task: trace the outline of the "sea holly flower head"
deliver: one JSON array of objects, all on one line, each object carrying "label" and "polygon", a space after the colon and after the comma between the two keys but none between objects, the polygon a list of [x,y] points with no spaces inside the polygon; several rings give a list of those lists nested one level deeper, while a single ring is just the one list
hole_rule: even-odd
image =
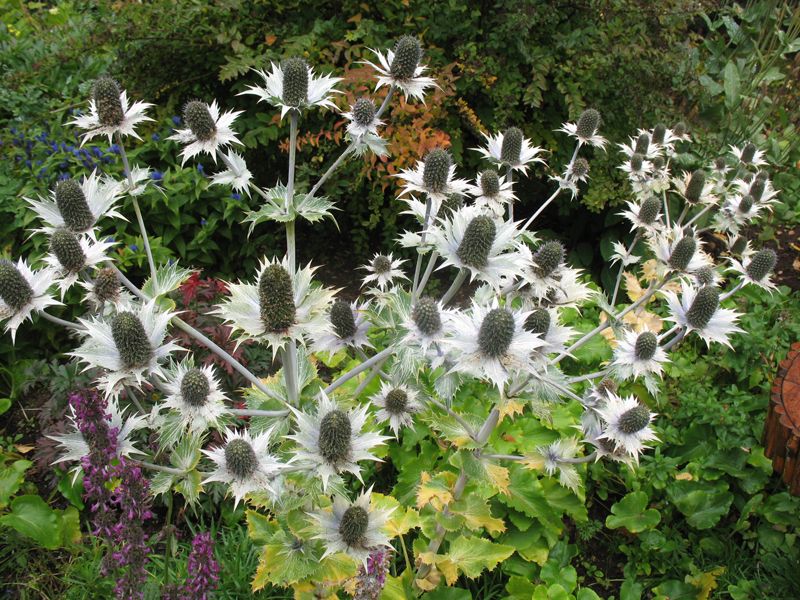
[{"label": "sea holly flower head", "polygon": [[622,338],[617,340],[617,344],[614,350],[614,359],[611,365],[611,375],[617,379],[624,380],[646,376],[649,372],[661,376],[664,362],[670,362],[664,350],[660,347],[658,339],[655,333],[646,327],[638,332],[629,330],[624,333]]},{"label": "sea holly flower head", "polygon": [[544,345],[534,350],[532,354],[532,358],[547,361],[546,354],[566,352],[566,343],[576,334],[571,328],[560,325],[557,307],[536,306],[525,320],[523,326],[526,331],[539,335],[539,339],[543,341]]},{"label": "sea holly flower head", "polygon": [[713,181],[706,178],[705,170],[698,169],[691,173],[684,173],[683,178],[676,178],[672,180],[679,193],[683,195],[687,202],[693,205],[701,204],[708,205],[713,205],[718,202],[718,198],[713,193],[715,185]]},{"label": "sea holly flower head", "polygon": [[579,140],[579,144],[585,144],[587,143],[605,150],[606,139],[597,133],[601,120],[600,113],[595,109],[590,108],[584,111],[576,123],[564,123],[561,128],[555,131],[561,131]]},{"label": "sea holly flower head", "polygon": [[50,238],[49,254],[44,259],[55,278],[61,294],[62,301],[67,290],[78,281],[80,270],[92,268],[107,259],[106,252],[114,243],[107,241],[93,241],[89,236],[76,234],[65,228],[59,228],[54,230]]},{"label": "sea holly flower head", "polygon": [[336,108],[331,99],[331,94],[339,91],[332,88],[342,79],[329,76],[315,77],[313,70],[302,57],[294,57],[287,60],[281,65],[272,62],[270,75],[258,69],[257,72],[265,81],[265,87],[251,86],[241,94],[251,94],[259,97],[259,101],[263,100],[273,105],[281,108],[281,119],[291,110],[298,110],[318,106],[332,109]]},{"label": "sea holly flower head", "polygon": [[418,392],[409,386],[404,384],[396,386],[387,382],[382,382],[380,392],[371,397],[373,404],[380,408],[375,415],[376,420],[381,423],[389,421],[389,425],[397,438],[401,427],[411,427],[413,423],[413,415],[423,410],[423,406],[417,399]]},{"label": "sea holly flower head", "polygon": [[651,235],[656,233],[662,229],[661,217],[662,199],[658,196],[654,194],[649,194],[640,204],[630,200],[626,204],[629,209],[617,214],[627,218],[632,224],[632,231],[638,228],[643,229]]},{"label": "sea holly flower head", "polygon": [[581,480],[576,470],[575,464],[569,463],[571,459],[575,458],[580,449],[580,445],[578,439],[574,437],[562,438],[550,444],[537,446],[532,453],[528,454],[523,462],[527,469],[545,470],[548,476],[552,478],[557,471],[560,484],[577,492],[581,485]]},{"label": "sea holly flower head", "polygon": [[418,39],[412,36],[403,36],[397,42],[393,51],[389,50],[385,55],[378,51],[371,49],[378,59],[379,65],[366,61],[361,62],[374,68],[379,74],[376,90],[384,85],[395,86],[402,90],[406,101],[408,101],[409,96],[424,101],[425,90],[429,87],[438,87],[436,83],[432,78],[422,75],[428,67],[420,65],[423,53],[421,45]]},{"label": "sea holly flower head", "polygon": [[362,460],[380,461],[371,453],[371,449],[378,445],[384,445],[389,437],[370,432],[362,432],[368,416],[368,405],[347,412],[324,394],[320,392],[314,416],[290,407],[297,421],[297,433],[286,436],[297,443],[296,453],[289,462],[301,461],[310,463],[322,480],[323,490],[327,489],[330,478],[343,471],[353,473],[361,482],[361,468],[357,463]]},{"label": "sea holly flower head", "polygon": [[524,136],[520,128],[512,127],[505,131],[492,136],[484,133],[487,143],[487,148],[473,148],[476,152],[482,153],[483,157],[499,166],[505,165],[527,174],[528,165],[535,162],[544,164],[544,160],[537,156],[544,150],[540,147],[532,146],[530,140]]},{"label": "sea holly flower head", "polygon": [[341,300],[337,300],[330,307],[328,315],[330,326],[328,330],[315,332],[312,336],[314,340],[312,348],[314,352],[327,352],[332,353],[350,346],[357,348],[372,347],[367,335],[370,324],[366,317],[367,303],[358,306],[356,302],[351,303]]},{"label": "sea holly flower head", "polygon": [[505,207],[517,199],[512,190],[512,181],[507,181],[504,176],[499,175],[495,169],[489,168],[481,172],[478,177],[477,185],[468,187],[466,191],[475,197],[475,205],[482,208],[489,208],[497,217],[502,218],[505,213]]},{"label": "sea holly flower head", "polygon": [[[422,355],[426,356],[432,344],[437,347],[449,333],[453,332],[448,316],[451,311],[443,308],[441,303],[429,297],[421,297],[410,308],[410,312],[400,312],[403,319],[402,327],[409,330],[401,342],[414,345],[419,345],[422,351]],[[444,353],[438,353],[432,364],[433,369],[439,366],[444,359]]]},{"label": "sea holly flower head", "polygon": [[649,447],[644,444],[649,441],[658,441],[658,437],[650,425],[657,415],[641,404],[633,395],[624,399],[614,393],[610,393],[604,406],[597,412],[605,424],[603,437],[615,443],[617,449],[622,449],[633,457],[638,465],[638,455]]},{"label": "sea holly flower head", "polygon": [[188,144],[181,153],[182,167],[187,160],[202,152],[209,154],[216,164],[218,150],[233,143],[241,144],[231,127],[233,122],[243,111],[231,111],[221,114],[215,99],[210,105],[199,101],[189,101],[184,108],[184,122],[188,125],[187,129],[177,130],[174,135],[166,139],[178,141],[183,144]]},{"label": "sea holly flower head", "polygon": [[449,195],[457,193],[462,194],[466,192],[470,184],[464,179],[454,179],[456,166],[448,152],[442,149],[434,149],[429,151],[424,160],[418,161],[415,168],[402,170],[397,176],[406,181],[399,196],[412,192],[427,194],[432,202],[432,213],[438,212],[440,205]]},{"label": "sea holly flower head", "polygon": [[648,132],[640,130],[638,137],[630,137],[630,144],[619,144],[620,150],[630,158],[636,153],[651,162],[661,154],[661,148],[660,144],[655,143]]},{"label": "sea holly flower head", "polygon": [[778,287],[771,281],[769,276],[776,264],[777,260],[777,255],[774,250],[767,248],[743,258],[741,262],[729,257],[731,264],[731,270],[738,272],[746,283],[756,285],[767,290],[772,294]]},{"label": "sea holly flower head", "polygon": [[192,358],[173,365],[167,372],[164,388],[168,395],[161,406],[174,411],[180,416],[181,429],[187,429],[192,433],[205,431],[209,427],[219,428],[221,418],[228,413],[225,403],[226,396],[220,389],[219,383],[214,374],[214,368],[210,365],[195,367]]},{"label": "sea holly flower head", "polygon": [[89,115],[82,115],[67,123],[88,130],[83,136],[82,144],[87,140],[97,135],[107,135],[110,144],[114,133],[121,135],[132,135],[137,139],[141,139],[135,132],[134,127],[140,122],[153,120],[145,115],[145,111],[154,105],[138,101],[129,106],[129,102],[126,91],[120,91],[118,84],[112,79],[107,77],[103,77],[96,80],[92,88],[92,96]]},{"label": "sea holly flower head", "polygon": [[383,125],[383,121],[379,120],[376,115],[377,110],[375,104],[371,99],[365,98],[359,98],[352,106],[350,111],[341,115],[351,121],[347,126],[347,132],[356,137],[362,136],[368,133],[377,136],[377,127]]},{"label": "sea holly flower head", "polygon": [[694,231],[690,228],[683,228],[676,226],[670,230],[657,235],[650,240],[650,245],[659,261],[658,266],[660,272],[672,271],[684,275],[692,273],[705,266],[710,266],[714,263],[703,250],[703,244],[695,235]]},{"label": "sea holly flower head", "polygon": [[707,285],[697,289],[691,287],[684,281],[682,285],[682,292],[680,300],[675,292],[665,290],[664,295],[667,300],[671,313],[670,320],[680,327],[685,327],[689,331],[695,331],[709,346],[711,342],[717,342],[732,347],[728,338],[730,334],[743,331],[734,324],[740,315],[731,309],[719,308],[719,291],[716,287]]},{"label": "sea holly flower head", "polygon": [[79,283],[87,292],[84,298],[93,308],[102,307],[106,302],[115,303],[123,297],[128,301],[132,301],[129,295],[121,289],[121,285],[116,268],[112,267],[105,267],[96,271],[93,282],[89,283]]},{"label": "sea holly flower head", "polygon": [[4,260],[0,261],[0,319],[7,320],[4,327],[6,332],[11,331],[12,343],[14,343],[17,330],[26,319],[30,318],[33,311],[43,311],[46,307],[62,304],[46,293],[48,288],[52,282],[52,274],[48,268],[35,273],[21,257],[16,264]]},{"label": "sea holly flower head", "polygon": [[765,151],[758,150],[755,144],[751,142],[747,142],[741,149],[739,147],[732,145],[730,147],[730,151],[736,158],[740,162],[746,165],[752,165],[758,167],[768,164],[764,159]]},{"label": "sea holly flower head", "polygon": [[228,484],[236,505],[250,493],[264,491],[276,496],[273,481],[285,466],[269,453],[271,430],[264,432],[252,437],[248,430],[238,431],[226,429],[224,446],[209,450],[202,450],[217,466],[205,482],[218,481]]},{"label": "sea holly flower head", "polygon": [[372,487],[365,491],[352,504],[339,495],[334,497],[331,512],[321,511],[308,513],[317,523],[321,532],[312,539],[323,539],[327,548],[321,559],[338,552],[342,552],[367,566],[371,554],[381,547],[390,548],[389,537],[383,530],[389,516],[396,508],[382,509],[371,506]]},{"label": "sea holly flower head", "polygon": [[359,268],[365,269],[370,272],[363,280],[363,285],[373,282],[376,282],[381,291],[385,291],[395,278],[409,279],[407,277],[399,267],[407,261],[403,259],[393,259],[392,253],[385,255],[379,253],[374,257],[370,263]]}]

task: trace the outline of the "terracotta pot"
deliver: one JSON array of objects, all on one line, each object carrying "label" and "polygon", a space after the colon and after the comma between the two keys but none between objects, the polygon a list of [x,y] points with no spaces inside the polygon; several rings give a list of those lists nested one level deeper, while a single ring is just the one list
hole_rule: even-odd
[{"label": "terracotta pot", "polygon": [[770,402],[762,439],[766,456],[772,459],[773,468],[783,475],[783,480],[789,487],[790,494],[800,497],[800,465],[798,465],[798,454],[800,450],[800,342],[794,344],[786,359],[780,363],[778,373],[771,391]]}]

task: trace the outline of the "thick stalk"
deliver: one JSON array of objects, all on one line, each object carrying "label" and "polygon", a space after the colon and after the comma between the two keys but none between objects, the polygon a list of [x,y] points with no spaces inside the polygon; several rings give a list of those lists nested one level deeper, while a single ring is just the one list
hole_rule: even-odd
[{"label": "thick stalk", "polygon": [[561,191],[562,187],[559,187],[539,208],[525,223],[522,227],[520,231],[525,231],[549,204],[558,196]]},{"label": "thick stalk", "polygon": [[431,274],[434,267],[439,257],[438,251],[433,250],[428,264],[425,272],[422,278],[417,287],[412,299],[412,302],[416,301],[423,292]]},{"label": "thick stalk", "polygon": [[[299,111],[295,110],[290,110],[290,117],[289,163],[287,190],[287,206],[285,207],[288,213],[288,206],[293,205],[293,200],[295,180],[296,146],[298,126],[298,121]],[[295,221],[289,221],[286,223],[287,253],[289,265],[289,273],[293,274],[295,270],[296,255],[295,240]]]},{"label": "thick stalk", "polygon": [[708,204],[710,205],[707,205],[697,214],[684,226],[688,227],[690,226],[694,223],[702,216],[711,209],[713,205]]},{"label": "thick stalk", "polygon": [[359,384],[354,392],[354,398],[359,398],[361,394],[364,390],[374,378],[382,373],[381,369],[383,365],[388,359],[388,356],[384,358],[380,362],[376,363],[368,374]]},{"label": "thick stalk", "polygon": [[126,390],[128,398],[136,407],[140,415],[145,416],[149,414],[143,407],[138,400],[130,387],[124,384],[124,389]]},{"label": "thick stalk", "polygon": [[441,306],[445,306],[449,302],[459,289],[463,283],[466,278],[468,270],[466,268],[462,268],[457,275],[451,286],[444,296],[441,301]]},{"label": "thick stalk", "polygon": [[279,418],[290,414],[290,410],[284,410],[274,411],[250,409],[227,409],[228,412],[236,416],[264,417],[273,418]]},{"label": "thick stalk", "polygon": [[424,252],[422,250],[426,247],[425,238],[427,233],[428,225],[431,213],[432,201],[429,196],[426,201],[426,210],[421,234],[420,247],[418,252],[412,288],[412,298],[416,298],[418,291],[418,284]]},{"label": "thick stalk", "polygon": [[61,319],[44,312],[44,310],[37,310],[37,314],[50,321],[56,324],[78,331],[85,331],[86,329],[84,326]]},{"label": "thick stalk", "polygon": [[473,440],[477,440],[477,436],[468,424],[464,421],[462,417],[453,411],[437,401],[431,398],[428,398],[428,402],[432,405],[441,410],[445,412],[457,420]]},{"label": "thick stalk", "polygon": [[732,289],[728,292],[720,296],[719,301],[720,303],[729,298],[743,287],[747,282],[742,278],[739,283]]},{"label": "thick stalk", "polygon": [[686,330],[684,327],[674,338],[664,345],[663,344],[662,349],[666,352],[670,350],[673,346],[680,342],[686,334]]},{"label": "thick stalk", "polygon": [[395,350],[393,346],[390,346],[348,372],[341,376],[322,391],[327,395],[331,393],[343,384],[367,369],[371,369],[374,365],[381,362],[390,355]]}]

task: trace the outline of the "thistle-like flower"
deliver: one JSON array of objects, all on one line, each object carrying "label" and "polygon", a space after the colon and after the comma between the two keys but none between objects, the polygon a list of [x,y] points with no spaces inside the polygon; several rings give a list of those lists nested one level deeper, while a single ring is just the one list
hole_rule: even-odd
[{"label": "thistle-like flower", "polygon": [[539,339],[543,341],[544,345],[533,352],[532,357],[547,362],[546,354],[567,352],[566,344],[575,334],[574,330],[559,324],[558,308],[538,306],[526,317],[523,327],[528,332],[539,335]]},{"label": "thistle-like flower", "polygon": [[377,127],[383,125],[383,122],[376,117],[377,110],[375,104],[371,99],[365,98],[359,98],[352,106],[350,111],[343,113],[343,117],[347,118],[350,122],[347,126],[347,131],[352,135],[358,137],[368,133],[378,136]]},{"label": "thistle-like flower", "polygon": [[219,315],[236,330],[241,331],[240,340],[250,339],[265,342],[276,351],[286,340],[294,340],[303,343],[303,336],[328,330],[329,325],[325,317],[325,310],[332,301],[334,293],[324,288],[312,286],[312,276],[315,269],[309,266],[296,270],[291,276],[288,271],[288,258],[281,262],[263,261],[255,284],[228,284],[231,296],[211,313]]},{"label": "thistle-like flower", "polygon": [[423,52],[419,40],[412,36],[402,36],[396,44],[394,51],[389,50],[385,56],[380,51],[370,49],[378,58],[380,66],[368,61],[362,62],[373,67],[379,74],[376,90],[385,85],[395,85],[403,91],[406,102],[410,96],[424,101],[425,89],[432,86],[438,87],[433,79],[422,75],[427,67],[420,64]]},{"label": "thistle-like flower", "polygon": [[491,380],[498,388],[502,388],[511,376],[511,371],[532,370],[533,366],[530,357],[532,351],[547,344],[539,336],[526,330],[524,326],[530,311],[520,312],[510,307],[500,307],[496,299],[489,307],[479,305],[474,302],[470,313],[451,313],[448,317],[455,334],[445,339],[443,344],[459,352],[453,371],[464,372],[479,378]]},{"label": "thistle-like flower", "polygon": [[331,305],[328,315],[330,326],[329,330],[316,330],[312,335],[314,342],[311,349],[316,352],[326,352],[333,353],[350,346],[357,348],[373,346],[368,339],[367,334],[370,324],[366,317],[367,303],[358,306],[356,302],[351,303],[341,300],[337,300]]},{"label": "thistle-like flower", "polygon": [[392,253],[386,255],[376,254],[370,263],[361,267],[371,273],[363,278],[363,286],[371,282],[376,282],[381,291],[385,291],[395,278],[409,279],[407,277],[399,267],[407,261],[403,259],[393,259]]},{"label": "thistle-like flower", "polygon": [[646,327],[640,332],[629,330],[624,333],[622,339],[618,339],[614,352],[614,359],[611,365],[611,376],[620,380],[626,380],[630,378],[637,378],[652,373],[662,376],[664,362],[670,362],[665,352],[659,345],[658,336]]},{"label": "thistle-like flower", "polygon": [[650,245],[659,261],[659,271],[671,270],[683,275],[693,273],[702,267],[713,266],[713,262],[703,250],[703,243],[696,237],[691,229],[685,230],[678,226],[651,239]]},{"label": "thistle-like flower", "polygon": [[127,220],[113,207],[125,191],[125,185],[103,176],[96,170],[80,182],[74,179],[60,180],[51,193],[51,199],[47,200],[40,197],[38,201],[25,198],[43,222],[45,226],[38,230],[51,236],[57,228],[65,228],[75,233],[88,233],[93,236],[92,228],[103,215]]},{"label": "thistle-like flower", "polygon": [[649,161],[652,161],[660,155],[662,149],[660,144],[654,142],[649,132],[640,129],[637,137],[630,136],[630,144],[618,144],[622,152],[630,158],[635,154],[638,154]]},{"label": "thistle-like flower", "polygon": [[673,182],[677,189],[691,205],[695,205],[699,204],[710,205],[714,205],[718,202],[718,198],[713,193],[716,184],[711,180],[707,180],[705,172],[700,168],[691,173],[684,173],[683,178],[674,178]]},{"label": "thistle-like flower", "polygon": [[[452,330],[448,314],[452,311],[444,309],[440,303],[429,297],[421,297],[411,308],[410,313],[402,315],[404,319],[402,326],[409,331],[403,339],[403,343],[419,344],[424,357],[431,345],[440,343]],[[445,356],[441,355],[432,363],[434,368],[440,365]]]},{"label": "thistle-like flower", "polygon": [[594,109],[586,109],[581,115],[579,119],[576,123],[564,123],[561,128],[555,131],[561,131],[577,139],[580,145],[587,143],[605,150],[606,139],[597,133],[601,120],[600,113]]},{"label": "thistle-like flower", "polygon": [[167,325],[175,313],[157,311],[155,298],[144,305],[132,304],[120,301],[115,314],[106,318],[78,319],[86,328],[88,336],[80,347],[68,355],[77,357],[92,367],[98,367],[106,372],[97,381],[105,390],[106,396],[115,396],[126,384],[139,388],[150,374],[165,379],[165,373],[160,363],[169,357],[173,351],[183,350],[173,342],[163,343],[167,333]]},{"label": "thistle-like flower", "polygon": [[328,76],[315,77],[312,69],[302,57],[294,57],[286,60],[282,65],[271,63],[272,72],[268,75],[263,71],[257,70],[265,82],[265,87],[252,86],[240,94],[251,94],[259,97],[259,101],[263,100],[273,105],[281,108],[281,119],[285,116],[287,112],[317,106],[334,109],[335,106],[331,99],[331,93],[339,93],[332,87],[342,79]]},{"label": "thistle-like flower", "polygon": [[741,277],[746,283],[756,285],[772,293],[777,287],[770,279],[769,275],[774,268],[777,261],[777,255],[773,249],[765,248],[758,252],[743,258],[741,263],[733,258],[729,258],[731,265],[730,269],[741,274]]},{"label": "thistle-like flower", "polygon": [[174,135],[166,138],[184,144],[188,144],[181,153],[182,167],[187,160],[202,152],[208,153],[216,163],[218,149],[234,143],[242,145],[231,128],[233,121],[244,111],[230,111],[220,114],[220,110],[215,99],[210,105],[200,101],[189,101],[184,108],[184,122],[188,125],[187,129],[177,130]]},{"label": "thistle-like flower", "polygon": [[679,326],[687,328],[687,331],[695,331],[709,346],[711,342],[717,342],[732,347],[728,338],[730,334],[744,331],[735,325],[739,315],[735,310],[719,308],[719,291],[716,287],[707,285],[697,289],[691,287],[684,281],[682,285],[682,293],[680,300],[675,292],[665,291],[664,295],[667,300],[672,315],[669,319]]},{"label": "thistle-like flower", "polygon": [[602,423],[595,413],[591,411],[587,411],[581,416],[582,424],[581,428],[584,435],[583,443],[589,443],[595,447],[595,463],[605,457],[615,461],[624,463],[633,470],[635,464],[638,464],[638,455],[634,456],[630,454],[623,448],[618,449],[615,441],[605,437]]},{"label": "thistle-like flower", "polygon": [[199,368],[194,366],[194,361],[190,357],[171,367],[167,372],[166,382],[164,388],[168,395],[161,406],[173,410],[179,414],[182,429],[187,429],[193,433],[205,431],[209,427],[219,428],[221,418],[228,412],[224,402],[227,396],[220,390],[218,381],[214,376],[214,368],[210,365]]},{"label": "thistle-like flower", "polygon": [[575,458],[580,449],[580,444],[576,437],[562,438],[550,444],[537,446],[532,453],[528,454],[523,462],[526,468],[540,470],[544,469],[551,478],[558,471],[559,482],[562,486],[567,487],[577,492],[581,485],[581,481],[574,464],[568,461]]},{"label": "thistle-like flower", "polygon": [[12,343],[14,343],[17,330],[22,323],[31,316],[32,311],[39,312],[52,305],[61,305],[59,301],[47,294],[47,290],[52,281],[49,269],[34,272],[21,257],[16,264],[6,261],[0,261],[0,319],[7,319],[4,327],[6,332],[11,331]]},{"label": "thistle-like flower", "polygon": [[474,148],[473,150],[481,153],[484,158],[500,166],[509,166],[513,169],[526,173],[529,164],[536,162],[544,164],[544,160],[537,155],[544,150],[540,147],[531,145],[530,139],[524,137],[523,133],[519,128],[511,127],[505,131],[492,136],[484,133],[487,143],[487,148]]},{"label": "thistle-like flower", "polygon": [[115,303],[121,299],[125,299],[128,303],[133,301],[128,292],[121,289],[121,285],[116,268],[112,267],[106,267],[96,271],[94,282],[81,282],[80,284],[86,291],[84,298],[92,307],[97,308],[103,307],[106,302]]},{"label": "thistle-like flower", "polygon": [[326,541],[326,550],[321,559],[340,551],[366,565],[371,553],[380,547],[390,547],[388,535],[382,529],[386,524],[388,517],[396,508],[382,509],[371,507],[371,487],[360,495],[352,504],[338,495],[334,497],[331,512],[321,511],[308,513],[317,522],[322,532],[313,538]]},{"label": "thistle-like flower", "polygon": [[252,438],[248,430],[238,431],[226,429],[224,446],[210,450],[201,450],[218,465],[205,482],[218,481],[228,484],[235,500],[235,506],[250,493],[258,491],[266,491],[272,495],[277,495],[272,483],[284,466],[269,451],[271,429]]},{"label": "thistle-like flower", "polygon": [[754,143],[748,141],[741,149],[736,146],[730,145],[730,151],[736,158],[740,162],[746,165],[752,165],[758,167],[768,164],[763,158],[766,152],[758,150]]},{"label": "thistle-like flower", "polygon": [[135,132],[134,127],[140,122],[153,120],[145,115],[145,110],[154,105],[139,101],[129,106],[129,102],[126,91],[120,91],[118,84],[112,79],[108,77],[103,77],[96,80],[92,88],[92,98],[90,102],[90,114],[80,116],[66,124],[89,130],[83,134],[82,144],[87,140],[97,135],[107,135],[110,144],[114,133],[121,135],[132,135],[137,139],[141,139]]},{"label": "thistle-like flower", "polygon": [[432,201],[431,213],[436,215],[442,202],[451,194],[464,194],[470,186],[465,179],[454,179],[456,166],[448,152],[441,149],[435,149],[428,152],[424,160],[417,162],[415,169],[406,169],[395,175],[406,181],[399,196],[412,192],[425,193]]},{"label": "thistle-like flower", "polygon": [[314,465],[317,473],[322,478],[323,490],[327,489],[329,479],[342,471],[353,473],[361,482],[361,469],[357,462],[363,460],[379,461],[370,451],[373,447],[384,444],[390,437],[370,432],[361,432],[367,420],[368,404],[349,412],[342,409],[336,402],[329,399],[324,393],[320,393],[315,416],[290,407],[297,421],[297,434],[285,436],[297,442],[296,455],[288,462],[308,461]]},{"label": "thistle-like flower", "polygon": [[99,263],[106,260],[106,252],[114,243],[107,241],[92,241],[88,236],[76,234],[65,228],[59,228],[54,231],[50,238],[49,254],[44,258],[56,278],[56,282],[61,293],[62,302],[67,290],[78,281],[80,271],[89,268],[93,268]]},{"label": "thistle-like flower", "polygon": [[604,433],[601,437],[615,442],[617,449],[623,449],[631,455],[638,465],[638,455],[648,447],[643,444],[649,441],[658,441],[658,437],[649,425],[657,415],[641,404],[633,395],[623,399],[614,393],[609,393],[604,407],[596,411],[605,423]]},{"label": "thistle-like flower", "polygon": [[490,168],[483,171],[479,174],[477,181],[477,185],[468,187],[467,192],[475,197],[475,206],[492,210],[495,215],[499,218],[503,217],[505,213],[505,207],[517,199],[512,190],[512,182],[508,181],[495,170]]},{"label": "thistle-like flower", "polygon": [[220,173],[215,174],[211,180],[210,185],[220,184],[221,185],[230,185],[235,192],[240,194],[243,192],[250,196],[250,190],[249,183],[252,176],[251,172],[247,168],[246,162],[243,157],[231,149],[229,149],[226,155],[226,163],[230,168]]},{"label": "thistle-like flower", "polygon": [[378,423],[389,421],[389,425],[397,438],[401,427],[411,427],[413,423],[413,415],[423,410],[423,406],[417,399],[418,392],[407,385],[403,384],[396,386],[386,382],[382,382],[380,392],[371,397],[373,404],[381,409],[374,415]]},{"label": "thistle-like flower", "polygon": [[644,200],[640,204],[629,200],[627,203],[628,210],[617,214],[627,218],[632,224],[631,232],[638,227],[652,234],[657,233],[662,228],[661,217],[662,199],[656,195],[650,195]]}]

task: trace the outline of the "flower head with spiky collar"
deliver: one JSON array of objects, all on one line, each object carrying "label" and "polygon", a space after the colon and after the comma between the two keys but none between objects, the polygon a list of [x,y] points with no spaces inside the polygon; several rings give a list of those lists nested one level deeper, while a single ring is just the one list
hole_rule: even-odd
[{"label": "flower head with spiky collar", "polygon": [[600,113],[595,109],[585,109],[576,123],[565,123],[555,131],[560,131],[578,139],[579,144],[588,144],[605,150],[606,139],[597,133],[601,120]]},{"label": "flower head with spiky collar", "polygon": [[670,362],[664,350],[660,347],[657,335],[646,327],[640,332],[629,330],[624,333],[622,339],[618,339],[614,352],[614,359],[611,365],[611,376],[616,379],[623,380],[645,376],[650,373],[661,376],[664,362]]},{"label": "flower head with spiky collar", "polygon": [[216,99],[210,105],[199,101],[191,101],[184,106],[184,122],[188,125],[187,129],[177,130],[174,135],[166,139],[176,141],[183,144],[189,144],[181,151],[182,167],[187,160],[202,152],[209,154],[216,164],[218,149],[233,144],[241,144],[231,127],[233,121],[244,111],[229,111],[221,114]]},{"label": "flower head with spiky collar", "polygon": [[401,427],[411,427],[413,423],[413,415],[423,410],[423,405],[416,399],[419,392],[408,385],[402,384],[396,386],[387,382],[382,382],[380,392],[371,397],[373,404],[380,408],[375,415],[376,420],[381,423],[389,421],[389,425],[396,437]]},{"label": "flower head with spiky collar", "polygon": [[426,194],[432,202],[431,214],[436,214],[439,209],[441,202],[445,201],[449,195],[458,193],[463,195],[469,187],[467,180],[454,178],[456,166],[448,152],[439,148],[429,151],[423,161],[417,161],[415,169],[404,169],[396,176],[406,181],[399,196],[413,192]]},{"label": "flower head with spiky collar", "polygon": [[379,65],[366,61],[361,62],[374,68],[379,74],[376,90],[385,85],[396,86],[403,91],[406,101],[411,97],[424,101],[425,90],[429,87],[438,87],[436,83],[432,78],[422,75],[428,67],[420,64],[423,54],[421,45],[418,39],[412,36],[403,36],[396,44],[394,51],[388,50],[386,55],[376,50],[370,49],[378,58]]},{"label": "flower head with spiky collar", "polygon": [[181,429],[187,429],[191,432],[203,432],[209,427],[219,427],[221,418],[228,413],[225,403],[226,396],[220,389],[218,381],[214,375],[214,368],[210,365],[195,368],[193,359],[188,358],[172,366],[168,371],[164,388],[168,395],[162,404],[163,408],[175,411],[180,416]]},{"label": "flower head with spiky collar", "polygon": [[50,238],[49,252],[45,260],[55,277],[61,296],[62,301],[67,290],[78,281],[80,271],[95,267],[101,262],[107,260],[106,252],[114,243],[107,241],[92,241],[97,238],[93,231],[91,236],[76,234],[65,228],[59,228],[54,231]]},{"label": "flower head with spiky collar", "polygon": [[9,261],[0,261],[0,319],[6,319],[5,332],[11,331],[12,343],[14,343],[17,330],[26,319],[30,318],[33,311],[43,311],[46,307],[62,304],[46,292],[52,281],[52,274],[48,268],[35,273],[21,257],[16,264]]},{"label": "flower head with spiky collar", "polygon": [[330,307],[328,314],[330,328],[325,330],[321,329],[311,334],[314,341],[311,349],[315,352],[326,352],[333,353],[351,346],[356,348],[371,347],[367,334],[370,324],[366,317],[367,302],[359,305],[355,301],[351,303],[341,300],[337,300]]},{"label": "flower head with spiky collar", "polygon": [[766,248],[742,258],[742,263],[733,258],[729,258],[731,265],[730,270],[739,273],[742,279],[745,283],[755,285],[767,290],[772,294],[778,287],[770,280],[770,274],[776,265],[777,259],[777,255],[774,250]]},{"label": "flower head with spiky collar", "polygon": [[376,282],[381,291],[385,291],[395,278],[408,279],[407,277],[399,267],[407,261],[403,259],[393,259],[392,253],[385,255],[379,253],[374,257],[370,263],[359,268],[365,269],[370,272],[363,280],[363,285],[373,282]]},{"label": "flower head with spiky collar", "polygon": [[508,166],[523,173],[527,173],[528,166],[533,163],[545,163],[544,159],[537,156],[544,150],[540,147],[532,145],[530,139],[525,138],[521,130],[515,127],[511,127],[504,132],[497,133],[494,137],[484,133],[488,148],[472,148],[482,154],[484,158],[499,166]]},{"label": "flower head with spiky collar", "polygon": [[604,434],[600,437],[616,443],[616,449],[622,449],[631,455],[638,464],[638,456],[646,449],[645,442],[658,440],[657,434],[649,427],[656,415],[638,401],[633,395],[624,399],[614,393],[609,393],[605,405],[596,412],[605,423]]},{"label": "flower head with spiky collar", "polygon": [[516,197],[513,192],[512,187],[512,182],[499,174],[495,169],[489,168],[479,173],[475,187],[471,185],[465,191],[475,197],[475,206],[490,209],[497,217],[502,218],[505,213],[505,206],[515,201]]},{"label": "flower head with spiky collar", "polygon": [[89,115],[82,115],[67,123],[88,130],[83,136],[82,144],[87,140],[97,135],[107,135],[110,144],[114,133],[121,135],[132,135],[137,139],[141,139],[136,133],[134,127],[140,122],[154,120],[145,115],[145,110],[153,106],[153,104],[138,101],[129,106],[129,101],[125,90],[120,91],[118,84],[112,79],[108,77],[103,77],[96,80],[92,88],[92,96]]},{"label": "flower head with spiky collar", "polygon": [[744,332],[734,324],[740,315],[733,310],[719,308],[719,290],[711,285],[705,285],[697,289],[690,286],[684,281],[682,285],[682,292],[680,300],[675,292],[665,291],[664,295],[670,308],[671,315],[668,319],[680,327],[684,327],[689,331],[695,331],[709,346],[711,342],[717,342],[732,347],[728,337],[731,333]]}]

